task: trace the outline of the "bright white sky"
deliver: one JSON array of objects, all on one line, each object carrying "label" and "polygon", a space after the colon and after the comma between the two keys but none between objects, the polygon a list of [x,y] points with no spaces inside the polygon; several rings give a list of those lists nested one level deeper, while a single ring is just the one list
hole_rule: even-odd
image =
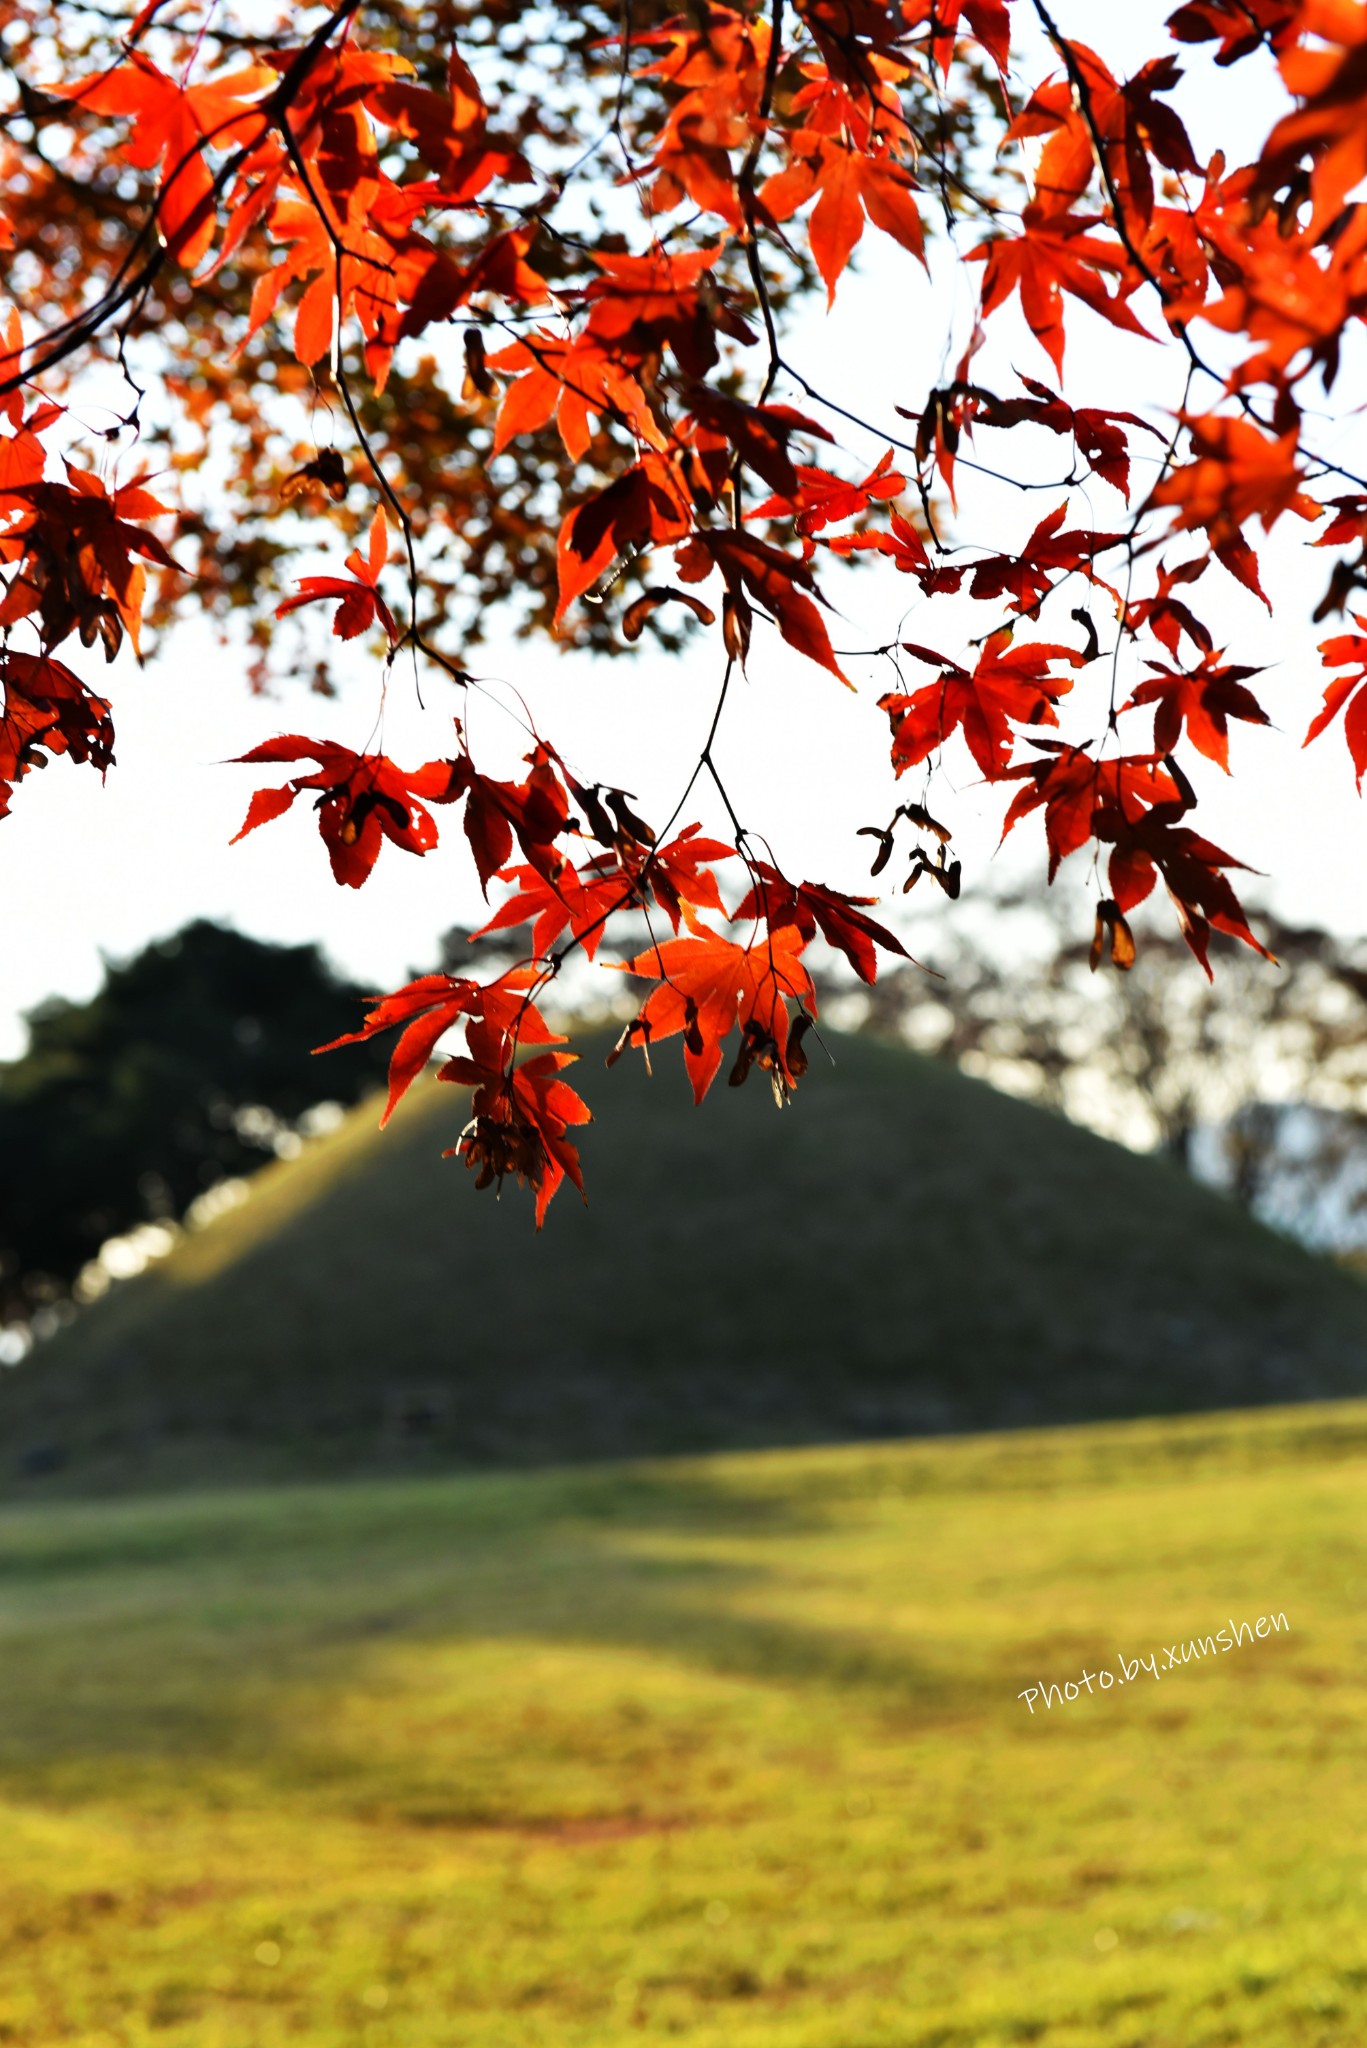
[{"label": "bright white sky", "polygon": [[[263,939],[320,940],[338,964],[378,990],[431,967],[439,933],[479,917],[479,898],[456,817],[438,811],[446,844],[421,861],[387,847],[361,892],[336,888],[306,798],[290,816],[230,848],[253,787],[284,775],[220,764],[271,734],[298,730],[360,747],[374,725],[375,666],[358,656],[353,686],[335,703],[286,687],[270,702],[248,694],[244,656],[187,627],[146,672],[121,662],[108,677],[118,733],[118,764],[106,783],[59,760],[21,785],[0,835],[5,891],[0,953],[0,1058],[22,1049],[21,1012],[52,992],[81,997],[98,986],[102,956],[124,956],[197,915],[230,921]],[[1362,930],[1365,817],[1341,737],[1330,735],[1304,754],[1299,743],[1324,687],[1314,642],[1341,625],[1310,626],[1328,568],[1284,519],[1265,562],[1273,619],[1216,565],[1197,592],[1197,607],[1235,659],[1268,665],[1260,690],[1278,730],[1235,729],[1232,780],[1207,763],[1195,774],[1202,831],[1270,878],[1248,888],[1284,915]],[[848,660],[854,695],[759,628],[748,681],[735,688],[718,751],[744,823],[767,834],[786,871],[845,888],[866,888],[868,846],[854,828],[886,820],[900,796],[887,763],[887,723],[875,700],[896,681],[884,662]],[[677,658],[647,652],[632,663],[596,664],[535,643],[496,642],[474,658],[480,675],[514,681],[573,767],[636,792],[645,815],[661,821],[671,810],[707,727],[721,665],[712,636]],[[960,345],[977,275],[946,263],[937,286],[881,235],[870,232],[831,315],[814,309],[785,353],[818,388],[895,428],[894,404],[918,407],[939,373],[948,322]],[[995,620],[986,607],[938,599],[927,609],[910,581],[880,570],[827,589],[850,623],[831,622],[837,647],[871,646],[902,634],[954,655]],[[1144,410],[1175,403],[1182,379],[1176,352],[1127,338],[1069,302],[1069,398]],[[1242,73],[1219,74],[1193,51],[1180,101],[1200,157],[1219,145],[1235,160],[1255,147],[1276,100],[1257,106]],[[969,892],[992,856],[1003,805],[956,750],[935,785],[934,809],[953,826]],[[425,712],[401,664],[391,683],[383,747],[405,765],[447,752],[455,692],[434,675],[424,678]],[[973,484],[963,492],[964,538],[1018,541],[1057,500]],[[996,315],[974,373],[994,388],[1012,391],[1011,366],[1051,381],[1051,366],[1013,311]],[[1108,10],[1100,46],[1115,70],[1132,69],[1162,48],[1164,7]],[[520,753],[518,728],[488,699],[472,699],[467,720],[479,763],[510,772]],[[1043,833],[1028,820],[1000,857],[1044,881]],[[934,961],[936,924],[956,913],[938,898],[917,904],[915,950]],[[1018,435],[980,434],[979,459],[1017,460]],[[1120,525],[1121,500],[1100,486],[1092,502],[1097,526]],[[886,442],[841,428],[850,456],[875,461]],[[1098,10],[1074,0],[1059,16],[1085,35]],[[1073,861],[1079,932],[1088,926],[1083,855]],[[1039,636],[1074,640],[1068,600]],[[1042,436],[1041,460],[1058,464],[1060,444]],[[326,639],[329,614],[320,606],[315,630]],[[780,395],[820,415],[794,390]],[[1351,429],[1333,429],[1336,454]],[[1338,395],[1356,387],[1351,365]]]}]

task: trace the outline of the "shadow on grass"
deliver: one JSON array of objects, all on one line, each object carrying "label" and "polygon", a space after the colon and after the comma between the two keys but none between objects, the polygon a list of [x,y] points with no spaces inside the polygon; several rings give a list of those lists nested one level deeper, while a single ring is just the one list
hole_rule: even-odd
[{"label": "shadow on grass", "polygon": [[516,1642],[531,1653],[609,1650],[702,1674],[939,1716],[973,1708],[974,1687],[916,1652],[856,1627],[809,1625],[752,1609],[783,1593],[786,1539],[811,1536],[833,1525],[836,1504],[718,1474],[645,1469],[512,1480],[350,1486],[15,1513],[0,1518],[0,1794],[61,1796],[180,1760],[186,1797],[203,1771],[244,1772],[264,1790],[280,1772],[295,1784],[302,1760],[333,1784],[368,1765],[327,1733],[336,1701],[382,1697],[411,1651],[466,1654]]},{"label": "shadow on grass", "polygon": [[857,1541],[891,1515],[914,1573],[927,1526],[907,1517],[951,1494],[978,1525],[1021,1494],[1185,1486],[1206,1473],[1227,1483],[1258,1467],[1361,1454],[1367,1435],[1367,1403],[1150,1423],[650,1465],[566,1469],[538,1474],[357,1482],[0,1510],[0,1790],[19,1796],[98,1780],[101,1770],[184,1760],[187,1779],[237,1770],[259,1786],[298,1769],[306,1749],[321,1781],[366,1775],[366,1759],[328,1732],[341,1705],[394,1698],[410,1714],[432,1670],[458,1695],[465,1663],[488,1657],[518,1685],[522,1659],[598,1651],[677,1674],[680,1685],[735,1680],[810,1699],[819,1719],[831,1704],[928,1720],[977,1714],[1003,1698],[989,1665],[851,1619],[839,1596],[855,1583]]}]

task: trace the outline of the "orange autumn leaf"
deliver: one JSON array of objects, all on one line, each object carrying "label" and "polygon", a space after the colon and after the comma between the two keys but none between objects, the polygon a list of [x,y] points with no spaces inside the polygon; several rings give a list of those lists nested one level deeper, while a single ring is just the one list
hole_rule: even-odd
[{"label": "orange autumn leaf", "polygon": [[902,644],[917,659],[941,667],[938,681],[914,692],[890,692],[878,701],[889,718],[893,735],[892,762],[898,776],[926,759],[959,729],[980,771],[990,779],[1000,774],[1009,762],[1014,742],[1012,724],[1057,726],[1056,704],[1073,687],[1072,678],[1053,673],[1059,663],[1079,667],[1084,657],[1071,647],[1050,643],[1014,643],[1009,628],[990,636],[972,672],[919,645]]},{"label": "orange autumn leaf", "polygon": [[1299,438],[1295,429],[1273,437],[1245,418],[1207,414],[1187,420],[1193,460],[1174,469],[1155,486],[1150,503],[1174,508],[1176,530],[1204,529],[1217,558],[1266,604],[1255,555],[1243,534],[1244,524],[1256,516],[1267,532],[1285,510],[1312,521],[1321,515],[1320,503],[1302,489],[1304,476],[1298,465]]},{"label": "orange autumn leaf", "polygon": [[[1072,295],[1118,329],[1152,340],[1128,303],[1128,293],[1137,282],[1122,247],[1090,233],[1097,221],[1088,217],[1055,216],[1033,201],[1023,212],[1020,236],[998,236],[968,251],[968,261],[983,261],[982,314],[989,316],[1019,291],[1022,313],[1061,378],[1065,351],[1064,294]],[[1115,287],[1108,290],[1106,278],[1115,278]]]},{"label": "orange autumn leaf", "polygon": [[909,171],[890,154],[871,156],[853,147],[849,141],[804,131],[794,139],[794,162],[766,182],[759,197],[767,214],[776,221],[785,221],[815,196],[807,231],[812,257],[827,288],[828,305],[833,303],[838,282],[863,234],[866,220],[886,233],[924,264],[924,231],[917,200],[917,187]]},{"label": "orange autumn leaf", "polygon": [[396,621],[379,592],[377,583],[388,556],[387,518],[382,506],[374,515],[369,534],[368,551],[364,556],[358,548],[346,557],[347,578],[312,576],[301,579],[297,594],[282,601],[275,610],[279,618],[307,604],[334,598],[341,600],[333,622],[333,633],[344,639],[355,638],[378,620],[393,646],[400,637]]},{"label": "orange autumn leaf", "polygon": [[1297,11],[1298,37],[1282,49],[1279,64],[1284,85],[1300,105],[1276,124],[1261,154],[1259,180],[1272,189],[1292,177],[1305,157],[1310,157],[1309,184],[1312,203],[1309,232],[1317,236],[1340,211],[1350,191],[1367,177],[1367,10],[1356,0],[1307,0]]},{"label": "orange autumn leaf", "polygon": [[1228,722],[1231,718],[1266,726],[1269,717],[1244,683],[1263,670],[1254,666],[1221,663],[1213,652],[1203,655],[1194,669],[1183,671],[1150,661],[1146,665],[1153,673],[1138,685],[1123,709],[1155,705],[1154,746],[1160,755],[1174,752],[1184,728],[1195,748],[1228,772],[1229,760]]},{"label": "orange autumn leaf", "polygon": [[205,154],[208,149],[226,151],[237,142],[260,139],[266,132],[265,116],[252,104],[277,82],[276,73],[264,64],[252,64],[206,83],[186,86],[169,77],[136,48],[123,64],[97,78],[53,85],[49,90],[87,112],[130,119],[133,126],[119,153],[137,169],[160,168],[161,178],[156,204],[158,225],[169,250],[187,270],[195,268],[213,242],[217,212],[213,175]]},{"label": "orange autumn leaf", "polygon": [[738,1025],[780,1091],[792,1088],[797,1077],[788,1058],[791,1009],[816,1014],[815,990],[801,956],[807,941],[794,925],[784,925],[748,946],[734,943],[704,924],[687,905],[683,914],[690,936],[671,939],[644,951],[628,964],[629,973],[658,982],[639,1012],[646,1042],[683,1034],[685,1064],[698,1104],[710,1089],[723,1059],[723,1042]]},{"label": "orange autumn leaf", "polygon": [[446,801],[433,785],[430,769],[408,773],[381,754],[356,753],[338,744],[287,734],[265,742],[236,759],[242,764],[279,763],[310,759],[319,764],[313,773],[294,777],[281,787],[257,790],[252,797],[246,818],[231,844],[285,813],[304,792],[314,792],[320,830],[336,880],[345,887],[360,887],[370,875],[385,839],[407,852],[424,855],[438,843],[436,824],[420,799]]},{"label": "orange autumn leaf", "polygon": [[578,1056],[556,1051],[539,1053],[519,1064],[509,1064],[515,1054],[508,1034],[479,1019],[467,1027],[467,1051],[447,1059],[437,1079],[473,1088],[472,1117],[448,1156],[459,1156],[477,1176],[477,1187],[500,1186],[508,1174],[534,1191],[536,1229],[542,1228],[549,1203],[566,1178],[584,1195],[578,1152],[568,1135],[570,1129],[591,1121],[591,1112],[576,1092],[558,1077]]},{"label": "orange autumn leaf", "polygon": [[1303,745],[1308,745],[1323,733],[1338,716],[1343,715],[1345,737],[1354,766],[1359,794],[1367,771],[1367,617],[1354,612],[1353,616],[1362,633],[1333,636],[1320,644],[1321,659],[1328,668],[1348,668],[1352,673],[1333,678],[1325,689],[1323,706],[1308,728]]}]

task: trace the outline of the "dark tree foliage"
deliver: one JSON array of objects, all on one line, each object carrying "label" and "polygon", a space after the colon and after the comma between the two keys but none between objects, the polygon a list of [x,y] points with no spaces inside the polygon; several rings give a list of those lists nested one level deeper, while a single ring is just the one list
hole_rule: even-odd
[{"label": "dark tree foliage", "polygon": [[339,1011],[364,993],[340,981],[313,946],[274,946],[200,919],[127,962],[108,966],[103,988],[88,1002],[49,1001],[29,1015],[30,1045],[23,1058],[0,1067],[0,1319],[21,1316],[64,1295],[103,1242],[148,1221],[180,1217],[194,1198],[225,1177],[250,1173],[272,1155],[271,1134],[325,1097],[351,1103],[376,1087],[385,1063],[379,1051],[368,1045],[346,1049],[322,1067],[307,1050],[334,1031]]}]

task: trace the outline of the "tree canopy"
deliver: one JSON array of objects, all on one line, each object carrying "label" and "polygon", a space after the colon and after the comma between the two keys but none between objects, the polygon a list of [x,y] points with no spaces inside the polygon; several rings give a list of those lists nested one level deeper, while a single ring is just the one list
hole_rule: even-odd
[{"label": "tree canopy", "polygon": [[360,990],[334,976],[313,946],[276,947],[201,920],[125,962],[108,964],[102,988],[88,1002],[50,1001],[28,1016],[30,1046],[22,1058],[0,1066],[0,1317],[25,1316],[64,1295],[106,1241],[151,1220],[179,1219],[197,1198],[226,1177],[246,1174],[275,1154],[280,1137],[323,1097],[350,1104],[376,1087],[383,1070],[370,1047],[322,1067],[307,1050]]},{"label": "tree canopy", "polygon": [[[890,750],[889,816],[867,827],[872,874],[958,895],[951,794],[964,765],[1002,791],[1004,832],[1042,825],[1048,874],[1082,854],[1096,871],[1094,964],[1131,965],[1130,913],[1162,882],[1201,965],[1216,931],[1263,952],[1230,879],[1244,864],[1198,830],[1196,779],[1229,766],[1230,725],[1295,724],[1244,649],[1217,646],[1204,596],[1223,576],[1266,605],[1260,538],[1285,521],[1325,551],[1323,698],[1304,736],[1345,739],[1359,785],[1367,767],[1367,612],[1342,618],[1367,582],[1367,480],[1351,467],[1335,410],[1340,369],[1367,300],[1367,7],[1358,0],[1194,0],[1173,12],[1148,61],[1123,78],[1038,0],[739,0],[736,6],[372,0],[293,8],[164,0],[122,11],[47,0],[0,0],[5,297],[0,385],[0,807],[51,756],[109,771],[116,714],[90,663],[147,647],[186,612],[243,622],[263,688],[296,629],[374,648],[374,699],[336,731],[268,735],[243,758],[262,772],[242,833],[310,807],[338,884],[362,887],[379,857],[430,856],[456,810],[499,937],[490,970],[428,975],[376,1001],[356,1037],[395,1031],[391,1107],[453,1026],[465,1037],[440,1074],[474,1093],[455,1148],[486,1186],[513,1174],[533,1190],[538,1223],[563,1180],[582,1186],[574,1129],[587,1118],[544,997],[572,954],[645,983],[618,1053],[679,1036],[695,1096],[761,1068],[783,1102],[805,1073],[816,1003],[807,950],[821,938],[866,981],[904,945],[864,896],[793,876],[730,797],[715,747],[739,673],[763,683],[777,637],[844,688],[852,654],[885,664],[876,743]],[[678,652],[679,687],[711,694],[707,736],[663,818],[581,763],[572,698],[555,733],[479,670],[480,631],[495,609],[567,648],[612,653],[655,635]],[[856,363],[835,388],[817,389],[784,353],[793,310],[815,293],[832,301],[869,230],[926,270],[960,265],[975,304],[936,381],[871,420]],[[1130,382],[1086,404],[1066,374],[1083,326],[1161,341],[1185,383],[1176,413],[1139,414]],[[1188,46],[1200,46],[1230,110],[1271,87],[1285,107],[1248,163],[1199,156],[1173,100]],[[884,618],[849,652],[831,637],[830,576],[874,557],[919,600],[914,639]],[[403,766],[384,753],[385,694],[412,680],[432,712],[433,758]],[[472,749],[467,703],[483,693],[524,725],[517,774]],[[1028,538],[1000,525],[1000,479],[1040,498]],[[822,735],[811,733],[811,796],[822,797]]]}]

